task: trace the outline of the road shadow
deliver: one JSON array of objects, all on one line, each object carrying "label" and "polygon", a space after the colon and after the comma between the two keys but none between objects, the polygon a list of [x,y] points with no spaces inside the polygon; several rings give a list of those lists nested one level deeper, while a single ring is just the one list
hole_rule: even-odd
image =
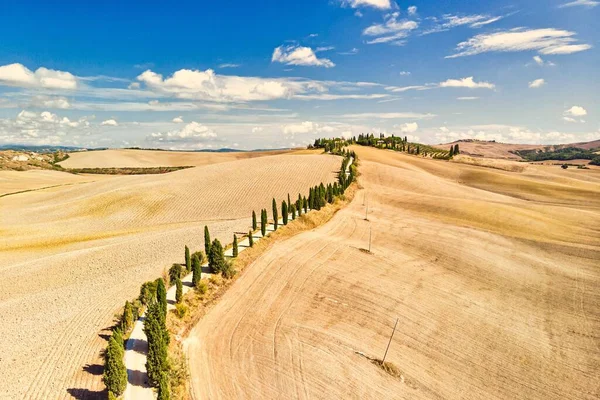
[{"label": "road shadow", "polygon": [[150,387],[148,380],[147,374],[141,371],[137,370],[135,370],[127,369],[128,381],[128,383],[132,385],[132,386],[136,386],[146,388]]},{"label": "road shadow", "polygon": [[171,305],[175,305],[176,303],[177,302],[173,300],[167,299],[167,303]]},{"label": "road shadow", "polygon": [[73,398],[80,400],[92,400],[101,399],[103,400],[107,398],[108,394],[107,390],[105,389],[101,391],[93,391],[88,389],[78,388],[68,388],[67,391]]},{"label": "road shadow", "polygon": [[185,281],[187,282],[182,282],[182,286],[186,286],[187,287],[192,288],[194,287],[192,282],[189,282]]},{"label": "road shadow", "polygon": [[204,274],[211,274],[212,272],[211,268],[208,266],[205,266],[201,267],[201,273]]},{"label": "road shadow", "polygon": [[141,354],[146,354],[147,352],[148,344],[146,340],[140,339],[131,338],[127,340],[127,349],[130,350],[134,351]]}]

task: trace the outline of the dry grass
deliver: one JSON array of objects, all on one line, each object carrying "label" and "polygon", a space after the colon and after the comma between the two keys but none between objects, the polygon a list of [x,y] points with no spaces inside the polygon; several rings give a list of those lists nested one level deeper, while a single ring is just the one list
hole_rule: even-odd
[{"label": "dry grass", "polygon": [[[597,377],[600,344],[594,332],[600,331],[600,230],[600,174],[594,170],[562,171],[546,166],[531,166],[521,173],[423,159],[358,146],[364,190],[326,224],[280,241],[253,261],[213,308],[196,325],[186,342],[193,393],[195,399],[273,398],[524,399],[597,399],[600,394]],[[402,377],[391,376],[357,353],[383,355],[396,317],[400,320],[386,360],[396,366]],[[370,222],[364,221],[363,192],[368,193]],[[368,244],[370,228],[373,234],[372,255],[359,251]]]},{"label": "dry grass", "polygon": [[[114,313],[128,300],[138,295],[141,283],[156,278],[175,261],[183,262],[184,244],[194,251],[202,249],[204,224],[209,226],[212,237],[228,243],[233,232],[247,231],[252,210],[270,209],[273,195],[281,200],[299,192],[306,193],[310,185],[335,181],[340,162],[339,157],[302,155],[295,156],[281,155],[252,158],[187,169],[165,175],[76,177],[75,184],[0,197],[0,230],[3,239],[0,243],[0,306],[4,322],[0,326],[0,355],[0,383],[1,395],[10,398],[65,398],[83,392],[93,397],[102,389],[101,376],[81,367],[91,365],[100,368],[100,350],[106,347],[105,339],[97,334],[112,324]],[[179,153],[160,152],[170,157],[177,157]],[[37,184],[33,178],[30,187],[35,188]]]}]

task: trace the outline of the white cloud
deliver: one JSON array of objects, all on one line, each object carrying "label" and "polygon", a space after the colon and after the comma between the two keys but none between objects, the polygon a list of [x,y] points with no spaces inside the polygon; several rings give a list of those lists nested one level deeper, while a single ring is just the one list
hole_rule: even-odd
[{"label": "white cloud", "polygon": [[409,6],[407,10],[408,14],[412,16],[417,14],[417,7],[415,6]]},{"label": "white cloud", "polygon": [[62,109],[70,109],[71,105],[68,100],[64,97],[36,96],[32,98],[31,105],[33,107],[39,108]]},{"label": "white cloud", "polygon": [[322,47],[317,47],[315,51],[316,52],[324,52],[333,50],[336,48],[333,46],[326,46]]},{"label": "white cloud", "polygon": [[330,133],[336,131],[333,127],[316,123],[309,121],[305,121],[301,123],[283,125],[282,129],[285,135],[290,135],[310,133]]},{"label": "white cloud", "polygon": [[140,89],[140,83],[138,82],[133,82],[128,85],[128,89]]},{"label": "white cloud", "polygon": [[19,87],[45,88],[52,89],[76,89],[78,86],[77,77],[68,72],[53,70],[42,67],[33,72],[21,64],[15,63],[7,65],[0,66],[0,85],[14,86]]},{"label": "white cloud", "polygon": [[539,66],[554,66],[556,65],[552,62],[543,60],[540,56],[537,55],[533,57],[534,62]]},{"label": "white cloud", "polygon": [[587,115],[587,110],[584,108],[580,106],[574,106],[564,112],[565,115],[577,117],[581,117]]},{"label": "white cloud", "polygon": [[427,119],[435,117],[437,115],[431,113],[425,114],[409,112],[398,112],[394,113],[365,113],[347,114],[343,114],[338,117],[352,119],[416,119]]},{"label": "white cloud", "polygon": [[184,121],[182,117],[183,116],[180,116],[173,118],[172,122],[177,123],[183,123]]},{"label": "white cloud", "polygon": [[399,74],[401,76],[407,76],[411,75],[411,72],[407,71],[400,71]]},{"label": "white cloud", "polygon": [[118,124],[116,120],[114,119],[110,119],[102,121],[100,125],[103,126],[118,126]]},{"label": "white cloud", "polygon": [[334,67],[335,65],[331,60],[324,58],[318,58],[315,53],[310,47],[307,47],[292,45],[280,46],[275,49],[272,56],[272,62],[279,62],[287,65],[308,66],[316,66],[328,68]]},{"label": "white cloud", "polygon": [[457,97],[457,100],[466,101],[476,100],[480,98],[478,97]]},{"label": "white cloud", "polygon": [[77,120],[71,120],[66,117],[61,117],[51,112],[45,111],[38,114],[30,111],[23,110],[13,119],[0,119],[0,142],[9,143],[38,144],[68,144],[73,142],[69,140],[71,135],[75,133],[82,134],[88,130],[90,126],[86,116]]},{"label": "white cloud", "polygon": [[540,131],[533,131],[524,127],[499,124],[489,124],[485,125],[479,125],[452,127],[442,127],[432,133],[438,143],[445,143],[463,139],[492,140],[507,143],[560,143],[571,142],[575,140],[576,136],[570,133],[563,133],[555,131],[544,132]]},{"label": "white cloud", "polygon": [[360,49],[354,48],[351,49],[351,50],[344,52],[338,52],[339,55],[354,55],[358,54],[359,50]]},{"label": "white cloud", "polygon": [[224,63],[219,65],[218,64],[218,68],[224,69],[225,68],[237,68],[241,66],[241,64],[231,63]]},{"label": "white cloud", "polygon": [[465,15],[461,16],[457,15],[447,14],[442,16],[443,22],[439,23],[433,27],[424,31],[423,35],[447,31],[456,27],[468,25],[472,28],[478,28],[498,21],[504,18],[504,16],[498,16],[494,17],[487,15]]},{"label": "white cloud", "polygon": [[364,16],[363,15],[358,9],[354,14],[355,16],[360,18]]},{"label": "white cloud", "polygon": [[334,100],[346,100],[350,99],[367,100],[380,99],[390,97],[386,94],[331,94],[325,93],[323,94],[297,95],[292,98],[304,100],[327,100],[325,101]]},{"label": "white cloud", "polygon": [[525,30],[522,28],[517,28],[512,30],[478,35],[464,42],[459,43],[456,49],[458,53],[445,57],[452,58],[474,55],[489,52],[507,52],[530,51],[537,51],[541,54],[569,54],[590,49],[593,46],[586,44],[575,44],[574,32],[550,28],[544,29]]},{"label": "white cloud", "polygon": [[494,84],[487,82],[475,82],[472,76],[460,79],[449,79],[439,84],[439,87],[444,88],[458,88],[458,87],[474,89],[479,88],[492,89],[496,88]]},{"label": "white cloud", "polygon": [[563,4],[558,7],[561,8],[577,6],[582,6],[591,7],[589,8],[595,7],[600,4],[600,2],[592,0],[577,0],[569,2]]},{"label": "white cloud", "polygon": [[352,8],[365,7],[371,7],[379,9],[391,9],[391,4],[390,0],[342,0],[341,2],[343,6],[348,6]]},{"label": "white cloud", "polygon": [[405,43],[404,39],[410,34],[410,32],[418,28],[419,24],[417,22],[410,20],[404,20],[398,21],[399,13],[397,12],[385,16],[385,20],[383,24],[375,24],[364,29],[362,34],[365,36],[375,37],[375,38],[367,41],[367,44],[371,44],[390,43],[396,45],[404,45]]},{"label": "white cloud", "polygon": [[566,122],[575,123],[579,122],[579,121],[575,119],[570,117],[564,116],[562,119]]},{"label": "white cloud", "polygon": [[183,128],[164,132],[153,133],[147,137],[147,140],[154,142],[165,143],[197,143],[204,142],[216,138],[217,134],[210,128],[197,122],[193,121],[185,125]]},{"label": "white cloud", "polygon": [[544,79],[537,79],[529,83],[529,88],[539,88],[546,84]]},{"label": "white cloud", "polygon": [[163,95],[170,95],[177,98],[197,100],[205,100],[221,102],[234,102],[261,101],[288,98],[295,94],[300,94],[308,92],[323,92],[327,90],[324,84],[313,81],[306,81],[295,79],[283,79],[219,75],[210,69],[203,71],[182,69],[175,72],[172,76],[165,79],[162,75],[147,70],[136,78],[153,90]]},{"label": "white cloud", "polygon": [[419,127],[417,123],[415,122],[411,122],[413,123],[407,123],[399,125],[394,125],[394,129],[399,129],[401,133],[413,133],[417,131]]}]

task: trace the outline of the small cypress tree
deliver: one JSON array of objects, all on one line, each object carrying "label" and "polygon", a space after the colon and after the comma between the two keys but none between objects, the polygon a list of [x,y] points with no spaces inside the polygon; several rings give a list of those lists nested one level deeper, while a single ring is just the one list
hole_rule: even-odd
[{"label": "small cypress tree", "polygon": [[192,283],[194,287],[198,287],[197,286],[201,279],[201,264],[199,259],[197,255],[195,253],[192,257],[192,268],[193,274],[192,279]]},{"label": "small cypress tree", "polygon": [[181,303],[183,295],[182,287],[182,283],[181,279],[177,279],[176,284],[176,303]]},{"label": "small cypress tree", "polygon": [[156,386],[159,383],[161,374],[168,370],[167,353],[167,348],[169,340],[168,332],[166,329],[160,305],[158,302],[152,302],[148,308],[146,319],[144,323],[144,331],[148,339],[148,347],[146,367],[150,383]]},{"label": "small cypress tree", "polygon": [[187,245],[185,247],[185,263],[187,272],[190,272],[191,270],[191,262],[190,251]]},{"label": "small cypress tree", "polygon": [[261,232],[262,236],[265,236],[266,232],[266,210],[263,209],[261,212]]},{"label": "small cypress tree", "polygon": [[237,257],[238,255],[238,244],[237,237],[234,233],[233,246],[232,251],[233,257]]},{"label": "small cypress tree", "polygon": [[211,269],[214,273],[220,273],[225,272],[226,268],[226,263],[223,248],[219,240],[215,239],[211,245],[211,251],[208,258],[209,260],[209,265]]},{"label": "small cypress tree", "polygon": [[249,246],[252,247],[253,247],[253,236],[252,231],[249,231],[248,237],[249,239]]},{"label": "small cypress tree", "polygon": [[287,225],[288,219],[288,207],[286,202],[284,200],[282,203],[282,215],[283,225]]},{"label": "small cypress tree", "polygon": [[169,283],[170,285],[174,285],[179,278],[180,280],[182,273],[182,268],[180,264],[173,264],[171,268],[169,270]]},{"label": "small cypress tree", "polygon": [[159,278],[157,282],[157,290],[156,294],[157,302],[159,306],[162,313],[163,319],[166,318],[167,310],[167,301],[166,290],[164,282],[162,278]]},{"label": "small cypress tree", "polygon": [[105,363],[103,376],[103,380],[109,392],[117,396],[121,395],[125,390],[127,383],[127,371],[123,359],[124,355],[124,351],[121,338],[121,344],[118,339],[111,335],[105,355]]},{"label": "small cypress tree", "polygon": [[303,198],[303,203],[304,213],[307,213],[308,211],[308,202],[306,197]]},{"label": "small cypress tree", "polygon": [[252,211],[252,230],[255,231],[257,230],[257,219],[255,211]]},{"label": "small cypress tree", "polygon": [[295,220],[296,218],[296,205],[294,204],[292,204],[291,209],[292,220]]},{"label": "small cypress tree", "polygon": [[204,231],[204,240],[205,254],[208,255],[210,251],[211,241],[209,230],[207,226],[205,226]]},{"label": "small cypress tree", "polygon": [[134,318],[133,313],[133,309],[131,303],[128,301],[126,301],[124,308],[122,319],[122,323],[121,323],[123,331],[127,332],[133,326]]},{"label": "small cypress tree", "polygon": [[458,142],[454,147],[454,154],[456,155],[460,154],[459,146]]},{"label": "small cypress tree", "polygon": [[454,155],[454,148],[452,145],[449,151],[449,156],[451,159]]},{"label": "small cypress tree", "polygon": [[287,202],[288,209],[291,209],[291,201],[289,193],[288,192],[287,199],[288,199]]},{"label": "small cypress tree", "polygon": [[274,224],[274,230],[277,230],[278,224],[278,213],[276,201],[273,197],[272,203],[272,207]]}]

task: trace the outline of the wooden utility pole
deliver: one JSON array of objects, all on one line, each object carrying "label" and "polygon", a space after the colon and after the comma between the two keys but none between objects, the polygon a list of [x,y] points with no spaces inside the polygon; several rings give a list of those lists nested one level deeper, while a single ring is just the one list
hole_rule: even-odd
[{"label": "wooden utility pole", "polygon": [[370,227],[369,245],[369,254],[371,251],[371,243],[372,231],[372,227]]},{"label": "wooden utility pole", "polygon": [[393,331],[390,337],[385,353],[382,361],[382,365],[384,365],[387,354],[390,346],[396,329],[399,319],[398,317],[394,326]]},{"label": "wooden utility pole", "polygon": [[368,221],[368,203],[367,201],[366,208],[365,220]]}]

